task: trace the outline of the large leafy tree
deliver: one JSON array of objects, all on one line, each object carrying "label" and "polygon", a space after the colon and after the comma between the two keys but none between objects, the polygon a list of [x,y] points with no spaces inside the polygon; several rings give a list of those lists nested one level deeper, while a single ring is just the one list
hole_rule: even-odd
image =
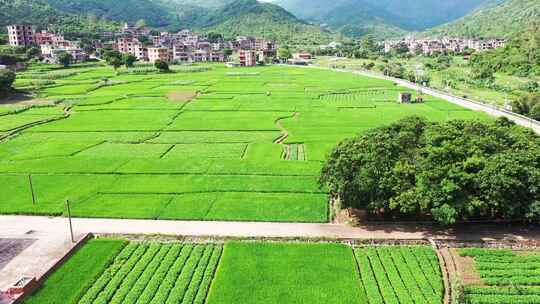
[{"label": "large leafy tree", "polygon": [[375,129],[357,137],[340,143],[330,155],[322,171],[320,181],[342,200],[343,206],[366,209],[373,214],[396,217],[411,216],[417,218],[430,218],[439,223],[447,225],[463,220],[478,218],[485,219],[507,219],[540,222],[540,137],[528,130],[516,126],[506,120],[489,123],[456,120],[442,123],[433,123],[418,117],[411,117],[388,126]]},{"label": "large leafy tree", "polygon": [[73,59],[72,55],[71,54],[66,52],[61,52],[63,53],[58,54],[58,63],[62,65],[63,67],[67,67],[72,63]]},{"label": "large leafy tree", "polygon": [[0,94],[8,91],[11,90],[13,82],[14,82],[16,77],[15,73],[9,70],[5,69],[1,70],[0,71]]},{"label": "large leafy tree", "polygon": [[112,66],[115,70],[117,69],[124,64],[124,61],[121,53],[115,50],[107,50],[103,55],[103,57],[108,65]]}]

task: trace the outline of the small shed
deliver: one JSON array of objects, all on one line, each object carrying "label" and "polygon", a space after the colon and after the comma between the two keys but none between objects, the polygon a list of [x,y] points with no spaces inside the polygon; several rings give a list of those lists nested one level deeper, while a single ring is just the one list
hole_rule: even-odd
[{"label": "small shed", "polygon": [[399,103],[411,103],[412,101],[412,94],[410,93],[399,93],[398,100]]}]

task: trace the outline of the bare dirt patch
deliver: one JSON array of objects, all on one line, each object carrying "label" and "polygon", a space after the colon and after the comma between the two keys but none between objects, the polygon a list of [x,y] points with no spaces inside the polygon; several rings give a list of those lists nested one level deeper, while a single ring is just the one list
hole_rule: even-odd
[{"label": "bare dirt patch", "polygon": [[197,97],[198,95],[198,93],[193,91],[190,91],[186,92],[172,92],[167,95],[167,96],[170,101],[181,102],[185,102],[190,101]]},{"label": "bare dirt patch", "polygon": [[474,259],[471,257],[461,257],[458,252],[458,249],[454,248],[451,248],[450,251],[455,262],[457,270],[462,281],[463,285],[472,285],[483,286],[485,285],[476,269]]},{"label": "bare dirt patch", "polygon": [[8,96],[0,97],[0,105],[9,105],[22,106],[43,105],[54,105],[54,101],[45,99],[35,98],[33,96],[21,93],[15,93]]}]

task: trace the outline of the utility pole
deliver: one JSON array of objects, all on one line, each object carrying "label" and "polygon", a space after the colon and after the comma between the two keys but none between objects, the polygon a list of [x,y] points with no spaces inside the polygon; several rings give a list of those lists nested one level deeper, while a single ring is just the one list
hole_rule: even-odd
[{"label": "utility pole", "polygon": [[31,174],[28,175],[30,190],[31,190],[32,200],[33,205],[36,205],[36,200],[34,191],[33,186],[31,175]]},{"label": "utility pole", "polygon": [[69,200],[66,200],[66,204],[68,215],[69,226],[70,230],[70,234],[72,243],[76,243],[75,242],[73,231],[71,215]]}]

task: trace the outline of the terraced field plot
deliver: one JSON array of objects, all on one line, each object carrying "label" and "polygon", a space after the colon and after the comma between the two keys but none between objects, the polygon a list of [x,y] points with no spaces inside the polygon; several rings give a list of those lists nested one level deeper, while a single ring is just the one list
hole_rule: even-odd
[{"label": "terraced field plot", "polygon": [[[100,239],[92,241],[81,249],[48,280],[43,288],[26,302],[32,304],[142,303],[160,304],[175,303],[297,303],[330,304],[417,303],[442,304],[442,282],[435,253],[428,247],[367,247],[353,248],[344,244],[256,242],[227,242],[223,244],[162,243],[154,242],[129,242]],[[75,265],[87,272],[73,271]]]},{"label": "terraced field plot", "polygon": [[498,304],[502,303],[533,304],[540,303],[540,252],[536,251],[514,251],[506,249],[497,250],[491,249],[476,249],[463,249],[458,252],[461,256],[473,258],[475,267],[480,277],[481,284],[465,286],[465,293],[466,303],[473,304]]},{"label": "terraced field plot", "polygon": [[[424,104],[400,105],[395,102],[398,92],[407,91],[390,82],[341,73],[285,67],[263,67],[231,70],[218,65],[173,67],[174,73],[160,74],[144,67],[116,73],[109,67],[77,67],[50,71],[39,66],[19,75],[16,85],[20,88],[35,85],[32,80],[48,80],[37,88],[41,96],[58,102],[57,106],[0,110],[0,180],[11,191],[0,193],[0,213],[63,215],[65,199],[72,201],[74,215],[84,217],[143,218],[154,219],[327,222],[329,212],[326,190],[319,187],[317,177],[326,155],[339,141],[356,135],[368,129],[392,122],[410,115],[421,115],[434,120],[459,119],[489,119],[486,115],[466,110],[429,96]],[[193,99],[180,100],[172,97],[189,94]]]}]

